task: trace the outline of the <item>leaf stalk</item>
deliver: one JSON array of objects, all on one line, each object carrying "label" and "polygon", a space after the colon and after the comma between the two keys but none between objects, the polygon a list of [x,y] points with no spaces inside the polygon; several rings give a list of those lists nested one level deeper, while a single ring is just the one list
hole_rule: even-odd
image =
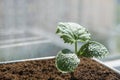
[{"label": "leaf stalk", "polygon": [[75,42],[75,53],[77,56],[77,39]]}]

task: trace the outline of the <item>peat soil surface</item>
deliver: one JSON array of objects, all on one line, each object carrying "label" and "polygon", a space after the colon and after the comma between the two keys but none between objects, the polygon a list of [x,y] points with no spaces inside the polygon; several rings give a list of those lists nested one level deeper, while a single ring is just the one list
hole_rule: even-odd
[{"label": "peat soil surface", "polygon": [[39,60],[29,61],[13,63],[5,64],[0,64],[0,80],[120,80],[120,75],[109,69],[101,64],[100,64],[93,60],[88,58],[81,58],[81,62],[74,72],[74,74],[73,72],[74,78],[73,76],[71,77],[70,73],[62,73],[57,70],[55,66],[55,59]]}]

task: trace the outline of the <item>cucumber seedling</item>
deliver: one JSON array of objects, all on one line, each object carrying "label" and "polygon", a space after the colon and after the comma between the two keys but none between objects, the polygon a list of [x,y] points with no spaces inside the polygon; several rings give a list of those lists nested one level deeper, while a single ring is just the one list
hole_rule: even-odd
[{"label": "cucumber seedling", "polygon": [[[86,28],[76,23],[64,22],[60,22],[57,27],[56,33],[64,40],[64,43],[73,44],[74,44],[75,48],[74,46],[74,52],[68,49],[64,49],[58,52],[58,53],[55,58],[55,63],[58,70],[63,73],[71,73],[71,76],[74,77],[73,74],[73,73],[75,69],[80,63],[80,57],[86,57],[90,58],[95,57],[102,57],[106,55],[108,53],[109,53],[106,47],[100,43],[95,41],[92,41],[91,39],[91,35]],[[78,47],[78,42],[83,42],[83,44],[79,49]]]}]

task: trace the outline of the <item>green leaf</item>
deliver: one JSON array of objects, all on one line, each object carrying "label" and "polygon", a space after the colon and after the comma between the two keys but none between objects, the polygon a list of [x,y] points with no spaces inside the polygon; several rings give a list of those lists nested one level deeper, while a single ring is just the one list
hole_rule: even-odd
[{"label": "green leaf", "polygon": [[62,22],[58,24],[56,33],[59,35],[60,35],[60,36],[64,41],[66,43],[71,43],[71,44],[75,42],[76,41],[80,41],[85,42],[89,40],[90,40],[90,33],[88,33],[88,31],[83,27],[78,24],[74,23],[67,22],[65,23]]},{"label": "green leaf", "polygon": [[63,73],[73,72],[80,62],[80,60],[75,53],[73,53],[69,50],[67,49],[65,49],[63,50],[57,53],[59,54],[56,55],[55,62],[57,69]]},{"label": "green leaf", "polygon": [[77,55],[80,57],[82,56],[85,57],[103,57],[107,54],[109,53],[106,47],[100,43],[95,41],[89,41],[83,45],[80,49]]}]

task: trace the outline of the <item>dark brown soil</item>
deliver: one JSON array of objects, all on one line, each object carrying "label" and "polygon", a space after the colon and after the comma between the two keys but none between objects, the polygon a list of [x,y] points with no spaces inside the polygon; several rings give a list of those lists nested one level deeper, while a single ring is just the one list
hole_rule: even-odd
[{"label": "dark brown soil", "polygon": [[20,62],[16,63],[2,64],[0,66],[0,80],[120,80],[120,75],[116,73],[102,65],[93,60],[86,58],[81,58],[81,62],[78,68],[76,68],[75,72],[72,74],[76,77],[73,79],[71,79],[71,77],[70,73],[64,74],[63,74],[56,69],[54,62],[55,62],[54,59],[45,60],[41,60],[40,62],[40,60],[32,61]]}]

